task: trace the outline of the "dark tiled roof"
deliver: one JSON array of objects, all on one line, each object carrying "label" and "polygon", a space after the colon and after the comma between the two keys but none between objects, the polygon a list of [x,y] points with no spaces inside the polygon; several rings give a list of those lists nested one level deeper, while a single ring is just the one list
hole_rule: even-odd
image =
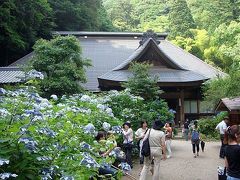
[{"label": "dark tiled roof", "polygon": [[17,67],[0,67],[0,84],[15,83],[21,82],[21,80],[24,76],[24,72],[20,69]]},{"label": "dark tiled roof", "polygon": [[[133,61],[134,61],[139,58],[150,48],[154,48],[158,50],[159,55],[163,53],[159,47],[156,43],[152,38],[149,38],[146,42],[132,53],[128,58],[115,68],[112,70],[119,70],[123,69],[127,66]],[[171,66],[176,69],[184,69],[181,66],[171,59],[167,59],[167,61],[166,63],[170,65],[168,66]]]},{"label": "dark tiled roof", "polygon": [[240,110],[240,97],[237,97],[235,98],[230,99],[232,98],[225,98],[221,99],[221,100],[217,106],[216,109],[217,112],[219,107],[220,109],[222,104],[230,111],[233,110]]},{"label": "dark tiled roof", "polygon": [[[98,82],[97,78],[102,76],[106,73],[112,70],[128,59],[131,55],[133,56],[141,47],[138,49],[141,38],[143,33],[135,33],[95,32],[57,32],[58,34],[65,35],[76,35],[79,39],[81,47],[82,47],[83,57],[87,58],[91,60],[93,66],[87,69],[86,73],[88,82],[84,86],[89,90],[94,91],[98,90]],[[157,34],[160,41],[159,48],[172,62],[183,69],[188,70],[188,72],[182,72],[182,77],[188,73],[195,73],[190,75],[197,79],[201,77],[205,79],[215,78],[218,75],[225,75],[224,73],[207,64],[201,60],[178,47],[165,40],[166,34]],[[22,58],[18,61],[13,65],[24,64],[31,59],[32,54],[30,54]],[[159,72],[162,78],[172,77],[169,75],[163,75],[168,73],[163,73]],[[175,81],[177,78],[175,76]]]},{"label": "dark tiled roof", "polygon": [[[200,81],[208,79],[208,78],[192,71],[178,70],[171,69],[165,68],[158,69],[156,68],[157,69],[152,69],[150,70],[150,74],[152,77],[157,76],[158,78],[158,82],[183,82]],[[132,77],[132,73],[127,70],[120,70],[116,71],[111,71],[99,77],[99,79],[114,81],[123,82],[128,81],[126,80],[130,77]]]},{"label": "dark tiled roof", "polygon": [[[54,31],[53,34],[58,35],[70,35],[81,36],[98,37],[105,37],[103,38],[110,37],[121,37],[119,38],[128,37],[139,37],[143,36],[144,33],[130,32],[92,32],[76,31]],[[160,39],[164,39],[166,38],[168,34],[166,33],[156,33],[156,34]]]},{"label": "dark tiled roof", "polygon": [[159,46],[160,48],[165,54],[166,55],[176,63],[180,65],[182,68],[196,72],[210,79],[215,77],[219,75],[220,76],[225,76],[226,74],[212,66],[208,64],[202,60],[193,55],[189,53],[177,46],[173,44],[166,40],[163,41],[162,40]]},{"label": "dark tiled roof", "polygon": [[10,66],[12,67],[26,65],[27,64],[29,60],[31,60],[34,54],[33,52],[30,53],[21,58],[9,65]]}]

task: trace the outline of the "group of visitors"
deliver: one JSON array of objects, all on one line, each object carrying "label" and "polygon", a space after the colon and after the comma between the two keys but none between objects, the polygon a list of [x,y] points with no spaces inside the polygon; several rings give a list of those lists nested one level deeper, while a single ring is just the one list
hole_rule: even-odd
[{"label": "group of visitors", "polygon": [[225,159],[225,166],[227,170],[227,180],[240,180],[240,144],[239,146],[240,140],[240,126],[236,125],[228,126],[229,122],[229,118],[225,117],[216,127],[217,130],[219,130],[221,142],[221,146],[220,150],[219,157]]},{"label": "group of visitors", "polygon": [[[147,173],[149,169],[151,171],[153,175],[153,179],[159,179],[160,163],[161,159],[166,160],[164,159],[169,158],[172,156],[171,145],[171,141],[173,133],[173,130],[170,123],[166,123],[165,125],[159,120],[155,120],[151,128],[148,127],[148,124],[146,120],[145,120],[140,123],[140,128],[134,133],[129,122],[124,123],[123,126],[123,149],[126,155],[126,162],[132,167],[133,167],[132,163],[132,159],[133,139],[135,133],[135,139],[137,140],[137,144],[139,149],[139,153],[140,163],[142,166],[142,170],[140,174],[140,180],[143,179],[142,180],[146,179]],[[151,152],[150,157],[144,157],[141,151],[143,144],[143,142],[148,138],[149,141],[150,151]]]},{"label": "group of visitors", "polygon": [[[130,122],[125,122],[122,127],[123,142],[122,147],[125,154],[125,158],[124,161],[127,162],[133,169],[132,156],[132,152],[134,145],[133,141],[135,137],[139,151],[139,156],[140,162],[142,169],[139,175],[140,180],[144,180],[147,179],[148,171],[152,172],[152,180],[160,180],[160,161],[165,160],[172,157],[171,144],[172,139],[173,135],[173,130],[170,123],[163,124],[160,119],[156,119],[153,123],[152,127],[150,128],[147,121],[143,120],[135,133],[132,128]],[[240,180],[240,145],[239,147],[240,139],[240,126],[236,125],[228,126],[228,119],[226,116],[224,120],[217,125],[216,129],[218,129],[220,133],[221,141],[222,145],[221,145],[219,157],[221,158],[225,158],[225,164],[227,171],[227,180]],[[195,159],[198,155],[199,157],[200,146],[203,152],[204,150],[204,143],[201,139],[197,121],[192,124],[187,120],[184,124],[183,130],[184,136],[186,141],[191,140],[193,155]],[[148,139],[150,148],[150,156],[144,157],[142,150],[143,143]],[[100,174],[110,173],[114,174],[115,170],[104,167],[99,168]],[[116,141],[113,146],[104,152],[102,152],[102,156],[108,156],[111,151],[117,146]],[[96,139],[99,141],[108,138],[100,131]],[[122,162],[122,159],[118,160]]]}]

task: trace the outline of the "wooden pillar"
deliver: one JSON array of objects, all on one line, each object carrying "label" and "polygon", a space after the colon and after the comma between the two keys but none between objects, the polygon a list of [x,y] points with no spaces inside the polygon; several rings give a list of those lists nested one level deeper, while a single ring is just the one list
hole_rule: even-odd
[{"label": "wooden pillar", "polygon": [[183,88],[180,92],[179,104],[180,110],[180,125],[182,125],[184,123],[185,119],[184,104],[184,90]]}]

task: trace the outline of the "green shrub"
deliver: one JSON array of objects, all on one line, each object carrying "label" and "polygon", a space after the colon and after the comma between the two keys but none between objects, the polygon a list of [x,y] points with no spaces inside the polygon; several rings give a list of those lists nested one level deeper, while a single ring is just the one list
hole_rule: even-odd
[{"label": "green shrub", "polygon": [[219,131],[215,129],[218,123],[220,123],[223,119],[225,115],[226,117],[226,113],[221,113],[217,115],[217,116],[205,118],[199,120],[198,123],[199,129],[201,134],[202,133],[204,135],[203,137],[210,139],[218,139],[219,135]]}]

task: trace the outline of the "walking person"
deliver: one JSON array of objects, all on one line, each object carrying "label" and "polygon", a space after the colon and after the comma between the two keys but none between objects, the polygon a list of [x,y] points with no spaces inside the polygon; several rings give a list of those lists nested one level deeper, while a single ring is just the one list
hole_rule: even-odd
[{"label": "walking person", "polygon": [[234,125],[232,126],[227,128],[226,133],[225,140],[227,143],[228,144],[225,149],[225,165],[227,169],[227,180],[240,180],[240,144],[239,146],[240,138],[240,126],[238,125]]},{"label": "walking person", "polygon": [[171,147],[172,135],[172,128],[169,123],[166,123],[164,128],[165,130],[165,139],[167,154],[166,152],[167,156],[165,157],[170,158],[172,155]]},{"label": "walking person", "polygon": [[131,167],[132,169],[133,167],[132,161],[132,157],[133,141],[133,130],[132,130],[130,122],[125,122],[123,125],[123,149],[125,153],[126,157],[126,161]]},{"label": "walking person", "polygon": [[[195,159],[198,155],[199,157],[199,151],[200,147],[199,149],[200,139],[200,133],[198,129],[197,122],[196,120],[194,123],[193,129],[192,127],[191,132],[191,137],[192,149],[194,156]],[[197,153],[196,155],[196,151],[197,149]]]},{"label": "walking person", "polygon": [[186,141],[188,141],[189,135],[189,121],[187,118],[184,124],[184,132],[183,130],[184,136]]},{"label": "walking person", "polygon": [[225,149],[225,145],[226,146],[224,143],[224,135],[227,128],[228,118],[229,117],[224,117],[224,118],[216,127],[217,130],[219,130],[221,142],[220,154],[219,155],[220,158],[224,158],[225,154],[224,156]]},{"label": "walking person", "polygon": [[162,129],[164,125],[160,120],[156,120],[155,122],[154,120],[153,126],[152,128],[148,130],[143,140],[144,142],[148,137],[149,141],[150,149],[151,153],[150,157],[145,157],[144,160],[144,165],[140,175],[140,179],[138,180],[146,180],[148,175],[148,171],[149,171],[151,167],[151,163],[154,158],[154,166],[152,180],[160,180],[160,163],[161,159],[166,160],[166,154],[165,139],[165,135],[163,131],[160,129]]},{"label": "walking person", "polygon": [[135,136],[138,141],[139,154],[140,160],[140,164],[142,165],[144,161],[144,157],[141,153],[142,143],[143,143],[143,139],[148,129],[148,125],[146,120],[145,120],[141,122],[140,127],[135,133]]}]

